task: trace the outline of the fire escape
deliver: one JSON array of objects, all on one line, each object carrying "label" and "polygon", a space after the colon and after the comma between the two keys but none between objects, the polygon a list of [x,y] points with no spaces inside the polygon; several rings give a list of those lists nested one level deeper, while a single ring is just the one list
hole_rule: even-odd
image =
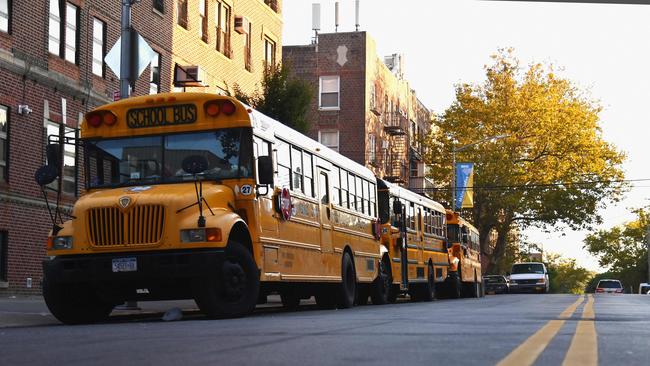
[{"label": "fire escape", "polygon": [[385,174],[384,179],[392,183],[403,184],[407,183],[408,173],[407,148],[408,148],[408,133],[407,118],[397,110],[392,113],[386,115],[384,121],[384,131],[388,137],[387,145],[384,149],[384,168]]}]

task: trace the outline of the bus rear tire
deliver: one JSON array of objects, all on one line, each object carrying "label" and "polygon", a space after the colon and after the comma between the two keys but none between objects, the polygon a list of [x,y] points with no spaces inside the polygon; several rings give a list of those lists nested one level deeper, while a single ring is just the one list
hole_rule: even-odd
[{"label": "bus rear tire", "polygon": [[390,298],[392,283],[392,277],[391,273],[390,264],[386,259],[379,262],[379,272],[377,278],[372,282],[370,294],[373,305],[381,305],[385,304],[389,302]]},{"label": "bus rear tire", "polygon": [[436,297],[435,290],[435,282],[434,271],[433,267],[430,263],[428,266],[428,272],[427,283],[422,286],[422,294],[420,295],[420,299],[427,302],[435,300],[435,295]]},{"label": "bus rear tire", "polygon": [[450,273],[447,279],[447,285],[448,293],[449,297],[453,299],[457,299],[461,297],[461,290],[462,284],[460,278],[459,271]]},{"label": "bus rear tire", "polygon": [[96,323],[107,320],[109,315],[113,309],[114,305],[100,300],[92,291],[76,289],[69,285],[54,284],[45,277],[43,283],[43,294],[46,305],[52,314],[62,323],[71,325],[76,324]]},{"label": "bus rear tire", "polygon": [[257,302],[260,288],[259,271],[250,252],[239,243],[230,241],[226,248],[224,260],[213,277],[195,284],[195,301],[201,311],[209,318],[231,318],[245,316],[253,311]]},{"label": "bus rear tire", "polygon": [[356,280],[356,276],[353,261],[350,254],[348,252],[344,252],[342,259],[341,276],[341,283],[338,287],[338,299],[337,304],[339,308],[348,308],[353,307],[356,294],[356,289],[357,285]]}]

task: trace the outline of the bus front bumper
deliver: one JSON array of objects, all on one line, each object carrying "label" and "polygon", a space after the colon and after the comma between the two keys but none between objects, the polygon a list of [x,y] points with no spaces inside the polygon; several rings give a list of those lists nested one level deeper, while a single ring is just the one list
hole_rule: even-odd
[{"label": "bus front bumper", "polygon": [[71,286],[92,291],[103,298],[117,301],[136,300],[164,300],[193,298],[192,283],[210,278],[216,278],[218,269],[224,259],[224,251],[220,249],[208,249],[204,250],[144,252],[59,256],[43,262],[44,280],[58,286]]}]

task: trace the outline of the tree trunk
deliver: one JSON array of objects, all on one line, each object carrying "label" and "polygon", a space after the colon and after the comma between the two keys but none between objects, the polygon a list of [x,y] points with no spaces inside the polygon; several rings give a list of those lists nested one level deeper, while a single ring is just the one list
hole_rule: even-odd
[{"label": "tree trunk", "polygon": [[490,273],[496,266],[498,260],[502,258],[505,252],[506,247],[508,238],[508,234],[510,231],[511,222],[509,218],[506,222],[500,224],[496,227],[497,231],[497,238],[495,247],[493,252],[489,259],[488,264],[486,269],[486,273]]}]

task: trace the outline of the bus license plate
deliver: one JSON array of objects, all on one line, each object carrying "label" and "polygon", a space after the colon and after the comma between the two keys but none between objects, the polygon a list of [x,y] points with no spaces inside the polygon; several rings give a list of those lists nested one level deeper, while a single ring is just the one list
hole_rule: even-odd
[{"label": "bus license plate", "polygon": [[126,272],[137,271],[137,258],[133,257],[128,258],[116,258],[112,260],[112,272]]}]

